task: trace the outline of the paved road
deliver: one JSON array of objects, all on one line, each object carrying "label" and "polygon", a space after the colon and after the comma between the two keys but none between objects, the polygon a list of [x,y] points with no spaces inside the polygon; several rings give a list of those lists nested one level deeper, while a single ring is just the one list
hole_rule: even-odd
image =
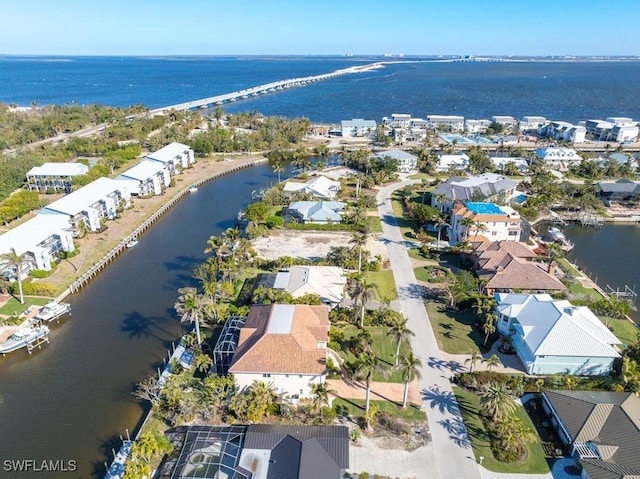
[{"label": "paved road", "polygon": [[452,391],[449,379],[453,372],[461,366],[456,362],[450,362],[442,358],[422,299],[422,292],[417,283],[407,251],[407,242],[403,238],[392,209],[390,197],[393,191],[414,182],[406,181],[383,188],[377,195],[378,207],[383,225],[383,236],[387,242],[391,266],[393,270],[399,297],[400,309],[408,320],[409,327],[416,334],[411,342],[414,353],[421,359],[423,366],[421,370],[422,378],[420,382],[424,408],[428,416],[428,421],[432,437],[436,465],[435,470],[425,471],[425,478],[441,479],[450,478],[481,479],[479,468],[475,460],[468,436]]}]

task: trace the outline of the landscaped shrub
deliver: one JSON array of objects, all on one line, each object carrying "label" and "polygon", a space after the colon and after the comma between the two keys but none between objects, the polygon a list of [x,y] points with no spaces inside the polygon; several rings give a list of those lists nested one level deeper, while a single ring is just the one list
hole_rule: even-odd
[{"label": "landscaped shrub", "polygon": [[[30,296],[45,296],[52,297],[56,295],[57,289],[54,285],[46,283],[40,283],[24,282],[22,285],[23,294]],[[19,293],[18,283],[16,282],[11,284],[9,290],[11,294],[15,295]]]},{"label": "landscaped shrub", "polygon": [[35,269],[37,270],[33,270],[29,273],[33,278],[37,278],[39,279],[47,277],[51,275],[53,271],[54,270],[39,270]]}]

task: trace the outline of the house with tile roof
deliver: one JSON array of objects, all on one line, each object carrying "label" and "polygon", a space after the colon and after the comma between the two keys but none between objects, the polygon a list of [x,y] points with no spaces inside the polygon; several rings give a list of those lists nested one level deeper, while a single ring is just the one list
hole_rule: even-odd
[{"label": "house with tile roof", "polygon": [[476,241],[480,240],[497,241],[520,241],[521,229],[521,219],[518,213],[509,206],[499,206],[493,203],[485,203],[468,201],[464,203],[456,203],[452,212],[449,230],[449,238],[454,244],[464,241]]},{"label": "house with tile roof", "polygon": [[551,423],[557,430],[560,438],[569,447],[572,456],[579,460],[582,470],[582,479],[635,479],[640,477],[640,456],[639,452],[640,438],[640,399],[632,392],[610,392],[551,390],[543,393],[543,408],[548,415]]},{"label": "house with tile roof", "polygon": [[492,173],[485,173],[480,175],[469,177],[451,177],[445,182],[437,185],[431,197],[431,206],[443,212],[450,212],[455,202],[476,201],[482,201],[493,202],[501,204],[506,204],[516,193],[517,182],[498,174]]},{"label": "house with tile roof", "polygon": [[316,223],[320,224],[335,223],[340,223],[342,220],[342,214],[347,206],[345,202],[329,201],[297,201],[290,204],[286,210],[285,214],[298,220],[303,223]]},{"label": "house with tile roof", "polygon": [[516,290],[523,292],[532,292],[561,291],[566,289],[565,285],[554,276],[555,265],[547,266],[546,263],[533,262],[540,257],[525,244],[520,242],[503,241],[495,242],[484,241],[471,244],[474,249],[471,257],[477,269],[477,277],[482,279],[486,294],[492,294],[496,292],[509,292]]},{"label": "house with tile roof", "polygon": [[313,195],[316,198],[323,200],[334,200],[341,188],[340,182],[329,179],[325,176],[319,175],[306,182],[287,181],[283,188],[284,194],[289,194],[297,192],[301,192]]},{"label": "house with tile roof", "polygon": [[329,326],[328,305],[298,305],[270,304],[268,305],[253,305],[245,321],[238,329],[237,341],[228,372],[234,374],[239,389],[244,389],[256,381],[271,382],[281,397],[299,398],[311,396],[310,384],[324,382],[326,374],[326,360]]},{"label": "house with tile roof", "polygon": [[498,318],[497,329],[500,334],[510,337],[514,349],[524,365],[528,374],[551,374],[604,375],[609,374],[615,359],[620,357],[616,347],[621,343],[597,317],[585,306],[575,306],[565,300],[555,300],[547,294],[526,294],[494,293],[497,304],[495,311]]}]

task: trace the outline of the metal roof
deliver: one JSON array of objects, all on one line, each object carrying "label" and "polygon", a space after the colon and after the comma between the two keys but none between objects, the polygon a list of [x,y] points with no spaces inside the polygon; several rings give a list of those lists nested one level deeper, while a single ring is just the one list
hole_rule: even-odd
[{"label": "metal roof", "polygon": [[124,187],[120,182],[106,177],[102,177],[48,205],[43,208],[43,210],[50,210],[74,216],[109,195],[117,191],[121,191]]},{"label": "metal roof", "polygon": [[164,167],[164,164],[153,160],[145,159],[136,165],[121,173],[116,179],[129,179],[129,178],[140,181],[144,181],[163,171]]},{"label": "metal roof", "polygon": [[34,251],[38,244],[55,235],[59,235],[62,231],[71,227],[68,216],[59,214],[39,214],[33,218],[1,235],[0,236],[0,254],[9,253],[13,248],[17,254],[20,255],[28,251]]},{"label": "metal roof", "polygon": [[190,148],[189,146],[176,142],[174,142],[146,156],[148,158],[165,163],[169,162],[173,160],[178,156],[187,153]]},{"label": "metal roof", "polygon": [[81,163],[54,163],[49,162],[39,166],[31,168],[26,176],[75,176],[84,174],[88,172],[88,166]]}]

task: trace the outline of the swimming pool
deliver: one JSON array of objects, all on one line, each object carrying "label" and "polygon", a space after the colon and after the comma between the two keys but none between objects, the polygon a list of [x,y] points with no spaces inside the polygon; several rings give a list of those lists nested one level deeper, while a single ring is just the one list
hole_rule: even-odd
[{"label": "swimming pool", "polygon": [[513,202],[514,202],[520,205],[524,203],[527,199],[529,197],[525,194],[521,194],[513,198]]},{"label": "swimming pool", "polygon": [[464,204],[468,210],[476,214],[499,215],[505,215],[507,214],[496,205],[492,203],[468,202]]},{"label": "swimming pool", "polygon": [[440,134],[439,137],[449,143],[453,143],[454,141],[458,144],[464,144],[468,145],[479,144],[484,144],[493,143],[492,141],[486,138],[482,137],[478,135],[473,135],[465,136],[457,134]]}]

